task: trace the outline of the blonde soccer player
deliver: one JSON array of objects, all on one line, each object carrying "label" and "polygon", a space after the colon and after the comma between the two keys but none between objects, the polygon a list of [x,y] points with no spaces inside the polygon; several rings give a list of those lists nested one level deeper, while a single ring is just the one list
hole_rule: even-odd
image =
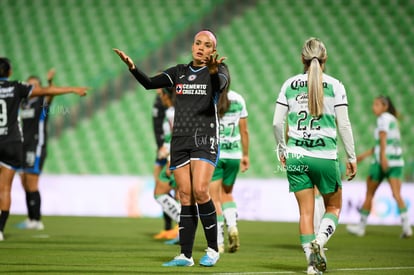
[{"label": "blonde soccer player", "polygon": [[[309,38],[303,45],[301,57],[305,72],[291,77],[284,82],[278,97],[275,109],[273,123],[276,142],[280,149],[279,158],[282,164],[286,169],[290,192],[294,192],[299,208],[300,217],[299,221],[300,241],[306,257],[307,267],[307,274],[320,274],[326,270],[326,258],[323,249],[327,242],[334,235],[342,205],[342,185],[337,153],[337,130],[343,141],[348,160],[347,167],[348,180],[354,178],[357,169],[352,130],[348,115],[348,103],[345,89],[342,83],[333,77],[324,73],[325,65],[327,58],[327,49],[321,40],[314,38]],[[317,187],[323,198],[326,209],[325,213],[320,223],[319,230],[315,236],[314,230],[314,185]],[[286,118],[288,127],[287,135],[289,140],[285,143],[285,122]]]}]

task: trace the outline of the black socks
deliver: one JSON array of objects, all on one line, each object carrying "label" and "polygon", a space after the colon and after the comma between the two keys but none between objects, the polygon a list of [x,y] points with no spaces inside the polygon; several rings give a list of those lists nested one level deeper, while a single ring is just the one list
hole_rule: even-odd
[{"label": "black socks", "polygon": [[28,210],[28,216],[30,220],[33,220],[40,221],[41,215],[40,213],[41,199],[39,191],[34,191],[36,192],[26,192],[26,202]]},{"label": "black socks", "polygon": [[201,204],[198,205],[199,214],[203,227],[208,246],[218,252],[217,235],[217,217],[215,207],[213,201],[210,199],[207,203]]},{"label": "black socks", "polygon": [[185,255],[188,259],[192,257],[192,251],[198,222],[197,205],[192,205],[190,206],[182,206],[181,209],[179,227],[179,238],[181,249],[181,253]]}]

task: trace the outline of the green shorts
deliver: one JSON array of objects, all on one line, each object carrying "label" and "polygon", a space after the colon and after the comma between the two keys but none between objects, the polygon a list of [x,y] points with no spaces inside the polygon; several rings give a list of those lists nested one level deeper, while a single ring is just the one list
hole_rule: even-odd
[{"label": "green shorts", "polygon": [[381,167],[381,165],[377,162],[375,162],[370,165],[369,174],[370,178],[374,181],[380,183],[386,178],[388,179],[390,178],[394,178],[402,180],[403,178],[403,167],[401,166],[393,167],[389,167],[388,171],[384,172]]},{"label": "green shorts", "polygon": [[222,179],[225,186],[230,186],[234,185],[236,178],[240,168],[240,159],[219,159],[218,163],[215,169],[214,173],[212,177],[212,181],[214,181]]},{"label": "green shorts", "polygon": [[177,186],[172,170],[170,176],[168,176],[166,172],[167,172],[167,166],[165,165],[161,171],[159,177],[158,177],[161,182],[168,183],[171,187],[175,189]]},{"label": "green shorts", "polygon": [[313,188],[316,184],[321,194],[328,194],[336,191],[341,188],[342,188],[341,177],[338,160],[315,158],[313,157],[304,156],[296,158],[286,158],[286,169],[290,192],[297,192],[306,189]]}]

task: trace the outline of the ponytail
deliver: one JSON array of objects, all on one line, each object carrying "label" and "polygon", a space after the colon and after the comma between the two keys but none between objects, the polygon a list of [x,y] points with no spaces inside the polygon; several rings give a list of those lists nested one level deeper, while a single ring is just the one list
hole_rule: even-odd
[{"label": "ponytail", "polygon": [[312,58],[308,71],[308,106],[310,114],[315,117],[319,117],[323,112],[324,97],[323,84],[322,80],[323,72],[319,62],[317,58]]},{"label": "ponytail", "polygon": [[308,75],[308,108],[311,115],[315,117],[321,116],[323,114],[324,106],[323,75],[323,69],[325,62],[327,58],[327,52],[325,47],[323,43],[318,39],[314,38],[309,38],[305,43],[302,49],[302,58],[304,65]]}]

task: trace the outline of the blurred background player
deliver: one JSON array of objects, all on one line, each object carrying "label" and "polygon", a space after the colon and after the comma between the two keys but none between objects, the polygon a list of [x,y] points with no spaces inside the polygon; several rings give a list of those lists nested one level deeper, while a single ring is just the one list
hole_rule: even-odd
[{"label": "blurred background player", "polygon": [[[224,223],[226,224],[228,235],[228,252],[236,252],[240,246],[239,234],[237,226],[237,206],[232,194],[233,189],[239,169],[244,173],[249,167],[249,139],[247,119],[248,114],[244,98],[239,94],[231,90],[227,87],[220,96],[218,104],[218,110],[220,121],[220,156],[219,161],[215,169],[210,186],[210,192],[216,208],[217,216],[218,245],[220,253],[224,252],[225,248],[224,241]],[[231,81],[229,77],[228,82],[230,86]]]},{"label": "blurred background player", "polygon": [[[342,205],[342,186],[337,151],[337,130],[340,135],[344,145],[348,160],[347,167],[348,180],[353,179],[357,170],[352,130],[348,115],[348,106],[345,88],[340,81],[324,73],[327,56],[326,46],[319,39],[309,38],[303,45],[301,57],[304,68],[304,73],[298,74],[287,79],[283,84],[276,103],[273,124],[277,147],[282,150],[279,160],[286,169],[290,192],[294,192],[298,204],[300,217],[299,222],[300,240],[307,262],[307,274],[322,274],[326,269],[327,260],[324,254],[324,247],[336,230]],[[315,234],[314,227],[315,195],[314,188],[315,184],[322,195],[326,207],[326,211],[319,225],[319,232]],[[288,140],[286,144],[285,140],[286,130],[285,123],[286,117],[288,122]],[[298,85],[302,83],[307,85]]]},{"label": "blurred background player", "polygon": [[[160,158],[160,150],[164,143],[164,133],[165,113],[167,108],[163,103],[161,97],[162,93],[163,93],[162,89],[157,89],[157,93],[154,102],[152,112],[153,130],[157,148],[156,160],[155,161],[153,173],[155,183],[157,188],[157,182],[161,172],[165,166],[167,161],[167,158]],[[163,212],[164,228],[158,234],[154,235],[154,239],[172,239],[174,234],[175,230],[172,225],[172,219],[167,213]]]},{"label": "blurred background player", "polygon": [[164,216],[168,218],[165,224],[169,226],[154,237],[157,239],[178,240],[178,224],[172,229],[172,221],[179,223],[180,206],[176,199],[171,195],[171,191],[176,190],[176,185],[174,177],[169,169],[170,146],[174,115],[174,105],[173,90],[169,88],[164,88],[162,89],[157,89],[157,97],[159,99],[164,110],[164,116],[161,127],[162,129],[162,143],[159,147],[157,156],[157,160],[163,160],[164,164],[161,168],[161,170],[155,178],[156,187],[155,185],[154,196],[156,200],[161,206],[163,210]]},{"label": "blurred background player", "polygon": [[398,124],[398,113],[391,100],[388,96],[380,96],[375,98],[372,107],[373,112],[377,117],[377,126],[374,133],[375,141],[375,147],[358,156],[357,160],[361,161],[369,156],[374,155],[366,182],[367,189],[365,199],[360,210],[360,220],[359,224],[353,225],[348,225],[347,229],[349,233],[359,236],[364,236],[368,217],[372,207],[372,202],[376,191],[383,180],[387,179],[391,189],[393,197],[396,200],[401,217],[402,227],[401,238],[407,238],[412,236],[412,229],[410,224],[406,205],[401,195],[401,189],[403,174],[404,161],[402,155],[401,136]]},{"label": "blurred background player", "polygon": [[[26,196],[26,204],[28,212],[28,218],[17,226],[20,228],[27,229],[43,230],[44,226],[41,220],[41,196],[39,190],[39,179],[47,154],[47,123],[49,115],[49,107],[53,101],[53,96],[41,96],[39,97],[27,98],[23,99],[20,108],[20,117],[22,122],[23,138],[23,167],[20,175],[22,184],[24,188]],[[26,81],[34,87],[42,87],[40,77],[35,76],[30,76]],[[53,69],[48,72],[47,78],[49,86],[52,85],[55,72]]]},{"label": "blurred background player", "polygon": [[11,188],[16,169],[21,169],[23,165],[23,135],[21,131],[21,127],[18,116],[20,105],[22,100],[29,97],[55,95],[70,93],[75,93],[82,96],[86,95],[87,88],[83,87],[57,87],[53,86],[45,87],[35,87],[29,84],[16,81],[9,81],[12,71],[11,63],[9,59],[4,57],[0,57],[0,212],[0,241],[4,240],[4,229],[8,219],[11,203]]}]

